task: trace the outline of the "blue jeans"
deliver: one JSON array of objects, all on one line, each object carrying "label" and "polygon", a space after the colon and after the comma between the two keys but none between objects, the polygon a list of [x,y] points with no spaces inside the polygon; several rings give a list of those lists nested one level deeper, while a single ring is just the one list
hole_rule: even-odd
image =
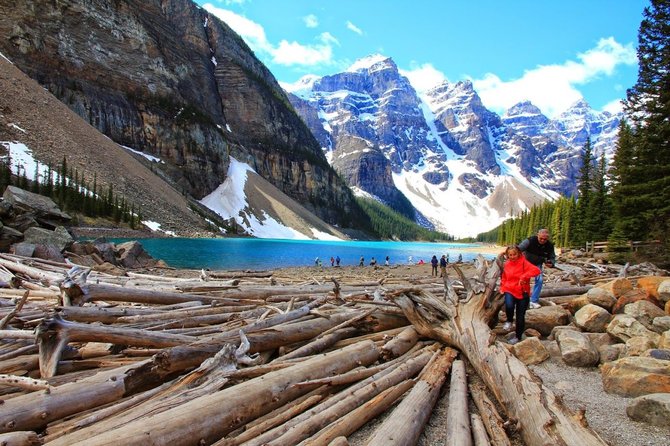
[{"label": "blue jeans", "polygon": [[530,301],[534,303],[539,303],[540,293],[542,289],[543,281],[543,273],[542,275],[543,264],[537,265],[540,270],[540,274],[534,278],[534,286],[531,295]]},{"label": "blue jeans", "polygon": [[505,291],[504,295],[505,301],[505,309],[507,321],[511,323],[514,321],[515,311],[516,313],[516,318],[515,331],[517,339],[521,341],[523,333],[525,330],[525,314],[529,305],[529,301],[528,297],[521,299],[517,299],[511,294]]}]

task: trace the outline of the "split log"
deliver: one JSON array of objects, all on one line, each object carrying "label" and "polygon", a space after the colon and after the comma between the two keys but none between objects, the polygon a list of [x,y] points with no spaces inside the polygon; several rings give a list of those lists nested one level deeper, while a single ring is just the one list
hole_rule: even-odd
[{"label": "split log", "polygon": [[605,445],[604,441],[593,431],[576,421],[571,412],[552,391],[547,388],[500,342],[496,342],[489,327],[490,321],[495,317],[502,306],[502,296],[495,292],[496,282],[500,274],[500,265],[496,262],[489,270],[488,280],[484,277],[486,271],[484,258],[480,258],[478,267],[479,275],[473,283],[487,285],[483,291],[474,291],[461,301],[454,291],[449,291],[448,304],[441,299],[422,293],[404,292],[393,297],[421,335],[436,339],[461,351],[506,410],[509,417],[522,426],[521,435],[526,444],[537,445],[556,444]]},{"label": "split log", "polygon": [[38,437],[37,433],[30,431],[15,431],[15,432],[0,434],[0,445],[7,446],[37,446],[42,444],[42,441]]},{"label": "split log", "polygon": [[428,355],[422,355],[399,366],[382,377],[378,377],[362,388],[347,392],[349,396],[325,409],[320,405],[309,411],[310,417],[291,427],[282,435],[267,442],[267,446],[281,446],[291,444],[297,444],[325,427],[329,424],[360,406],[385,390],[413,377],[426,365],[429,359]]},{"label": "split log", "polygon": [[477,387],[470,385],[470,394],[475,404],[490,439],[495,446],[511,446],[511,443],[504,428],[504,423],[493,403],[484,392]]},{"label": "split log", "polygon": [[12,386],[28,390],[43,390],[50,391],[51,387],[47,381],[23,377],[14,375],[0,374],[0,385]]},{"label": "split log", "polygon": [[84,429],[73,434],[78,436],[76,442],[69,434],[54,441],[52,446],[80,444],[90,446],[117,444],[130,445],[165,444],[196,445],[203,443],[212,443],[247,422],[274,409],[303,394],[306,390],[290,387],[292,383],[343,372],[360,364],[370,364],[378,359],[379,349],[371,342],[362,343],[312,358],[288,368],[277,371],[193,400],[161,412],[149,415],[117,426],[110,425],[94,427],[104,431],[91,435]]},{"label": "split log", "polygon": [[[395,376],[400,377],[395,383],[404,380],[408,370],[417,373],[430,359],[433,355],[433,351],[425,351],[416,357],[402,364],[398,363],[393,367],[389,367],[333,396],[310,410],[296,417],[284,424],[262,434],[245,444],[245,446],[264,446],[282,436],[294,427],[299,426],[305,427],[305,423],[309,423],[316,414],[322,413],[341,403],[347,399],[351,401],[353,395],[359,395],[363,388],[371,390],[375,383],[383,379],[388,383],[390,382],[386,375],[396,372]],[[283,443],[286,444],[297,444],[295,443]],[[396,371],[402,368],[400,372]]]},{"label": "split log", "polygon": [[409,326],[388,342],[382,347],[382,357],[387,360],[401,356],[412,348],[418,342],[419,336],[413,326]]},{"label": "split log", "polygon": [[300,446],[328,446],[335,438],[352,434],[369,421],[375,418],[383,413],[414,385],[414,380],[408,379],[397,384],[383,391],[357,408],[339,418],[310,438],[302,442]]},{"label": "split log", "polygon": [[281,356],[282,360],[308,356],[323,351],[342,339],[349,338],[358,331],[356,328],[350,327],[345,327],[317,339],[286,354]]},{"label": "split log", "polygon": [[474,413],[470,415],[471,426],[472,428],[474,446],[490,446],[491,444],[488,437],[483,423],[481,417],[477,414]]},{"label": "split log", "polygon": [[405,445],[409,446],[416,444],[433,410],[443,384],[457,352],[450,348],[446,348],[433,358],[412,390],[378,428],[367,441],[367,446],[385,446],[391,444],[398,446]]},{"label": "split log", "polygon": [[472,446],[472,436],[470,426],[470,420],[468,410],[467,383],[465,365],[463,361],[454,361],[452,368],[448,409],[447,418],[447,445],[452,446]]},{"label": "split log", "polygon": [[586,293],[589,289],[593,287],[592,285],[587,285],[585,286],[576,286],[554,287],[543,287],[540,293],[540,297],[544,298],[547,297],[553,297],[571,295],[578,295]]},{"label": "split log", "polygon": [[100,301],[130,302],[134,303],[151,304],[170,304],[197,301],[207,303],[211,303],[215,298],[204,296],[179,293],[127,288],[102,284],[89,284],[81,285],[69,282],[61,287],[62,297],[65,305],[80,306],[87,302]]},{"label": "split log", "polygon": [[17,303],[15,309],[5,316],[0,322],[0,330],[2,330],[6,327],[9,322],[16,314],[20,312],[28,298],[30,291],[26,291],[21,298]]}]

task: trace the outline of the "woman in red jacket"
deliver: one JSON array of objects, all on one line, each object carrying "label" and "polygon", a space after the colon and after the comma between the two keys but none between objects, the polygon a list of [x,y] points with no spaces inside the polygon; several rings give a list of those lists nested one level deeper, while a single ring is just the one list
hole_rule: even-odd
[{"label": "woman in red jacket", "polygon": [[526,260],[517,246],[509,246],[503,254],[506,260],[504,266],[502,274],[500,291],[504,293],[505,299],[505,310],[507,318],[507,322],[503,325],[503,329],[510,330],[514,319],[514,314],[516,309],[516,337],[509,340],[509,344],[515,344],[521,340],[525,327],[525,314],[530,302],[530,279],[538,275],[540,272],[539,268]]}]

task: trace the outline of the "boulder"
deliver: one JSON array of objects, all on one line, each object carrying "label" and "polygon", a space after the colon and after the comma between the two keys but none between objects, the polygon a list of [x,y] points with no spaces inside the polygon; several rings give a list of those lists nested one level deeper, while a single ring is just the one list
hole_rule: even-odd
[{"label": "boulder", "polygon": [[69,215],[61,211],[55,203],[48,197],[33,193],[14,186],[8,186],[3,195],[3,199],[12,205],[15,213],[32,213],[39,219],[45,219],[53,221],[59,221],[63,223],[69,222],[71,218]]},{"label": "boulder", "polygon": [[652,349],[645,351],[641,356],[649,357],[662,360],[669,361],[670,361],[670,349]]},{"label": "boulder", "polygon": [[570,312],[563,308],[557,305],[553,305],[549,306],[543,306],[537,310],[531,311],[526,314],[526,327],[534,329],[541,333],[544,336],[549,335],[554,327],[568,324],[570,321]]},{"label": "boulder", "polygon": [[626,341],[624,350],[623,351],[623,357],[632,356],[641,356],[648,350],[656,348],[657,346],[655,342],[647,337],[643,336],[638,336],[630,338]]},{"label": "boulder", "polygon": [[139,268],[145,268],[154,266],[156,262],[144,249],[140,243],[136,241],[129,241],[121,244],[117,246],[117,251],[119,255],[119,262],[123,267],[132,269]]},{"label": "boulder", "polygon": [[599,361],[600,364],[604,364],[608,362],[614,361],[622,357],[623,357],[623,352],[625,348],[625,344],[619,343],[616,344],[608,345],[597,348],[600,356]]},{"label": "boulder", "polygon": [[620,297],[618,299],[612,310],[612,314],[618,314],[623,313],[626,306],[632,303],[642,300],[646,300],[652,303],[660,308],[663,308],[659,300],[653,297],[648,295],[646,291],[641,289],[635,289],[626,293]]},{"label": "boulder", "polygon": [[35,251],[36,245],[32,243],[21,242],[16,244],[12,245],[12,252],[17,255],[25,257],[32,257]]},{"label": "boulder", "polygon": [[609,312],[611,312],[613,307],[616,303],[617,300],[612,293],[605,289],[597,287],[593,287],[587,291],[586,296],[588,303],[599,306],[605,309]]},{"label": "boulder", "polygon": [[116,246],[112,243],[104,242],[94,242],[94,245],[103,261],[109,263],[113,265],[119,265],[117,258],[117,250]]},{"label": "boulder", "polygon": [[657,290],[658,294],[658,297],[660,301],[666,303],[670,301],[670,279],[667,279],[660,283]]},{"label": "boulder", "polygon": [[624,342],[633,337],[640,336],[644,336],[654,340],[657,344],[659,336],[658,334],[648,329],[633,317],[625,314],[623,315],[615,315],[612,320],[608,325],[606,330],[611,336],[620,341]]},{"label": "boulder", "polygon": [[59,249],[53,245],[49,245],[39,244],[35,246],[35,250],[33,254],[33,257],[60,263],[65,263],[65,258]]},{"label": "boulder", "polygon": [[659,426],[670,426],[670,393],[654,393],[635,398],[629,404],[626,409],[626,413],[632,420],[654,425]]},{"label": "boulder", "polygon": [[660,349],[670,349],[670,330],[669,330],[662,333],[659,340],[658,339],[657,347]]},{"label": "boulder", "polygon": [[548,335],[548,339],[553,340],[555,340],[558,333],[563,330],[570,330],[580,332],[581,330],[577,327],[574,325],[570,324],[571,325],[558,326],[554,327],[551,331],[549,337]]},{"label": "boulder", "polygon": [[563,330],[557,333],[557,340],[561,353],[561,357],[566,364],[577,367],[589,367],[597,365],[599,361],[599,354],[597,349],[592,345],[587,336],[580,332],[568,330]]},{"label": "boulder", "polygon": [[636,397],[642,395],[654,393],[670,393],[670,361],[665,361],[649,357],[639,356],[633,357],[625,357],[602,365],[601,370],[604,390],[609,393],[614,393],[628,397]]},{"label": "boulder", "polygon": [[624,294],[629,291],[633,289],[633,284],[629,279],[625,278],[616,278],[616,279],[596,285],[596,287],[605,290],[610,294],[616,299],[617,299]]},{"label": "boulder", "polygon": [[556,358],[560,358],[561,356],[560,347],[559,349],[558,343],[554,340],[546,340],[548,341],[543,341],[543,344],[547,352],[548,352],[550,356]]},{"label": "boulder", "polygon": [[529,337],[518,343],[513,346],[512,351],[517,358],[527,365],[538,364],[544,361],[550,357],[549,353],[540,340],[536,337]]},{"label": "boulder", "polygon": [[657,333],[661,333],[665,331],[670,330],[670,317],[664,314],[663,316],[654,318],[651,329]]},{"label": "boulder", "polygon": [[47,229],[34,227],[27,230],[24,234],[24,242],[31,243],[38,245],[50,245],[55,246],[60,253],[71,244],[74,240],[65,228],[61,226],[52,231]]},{"label": "boulder", "polygon": [[637,287],[646,290],[647,294],[657,299],[660,299],[659,288],[660,284],[667,280],[670,280],[670,277],[664,276],[645,276],[637,279]]},{"label": "boulder", "polygon": [[661,308],[646,300],[639,300],[625,306],[623,313],[633,317],[641,323],[648,329],[653,330],[653,320],[656,318],[665,316],[665,312]]},{"label": "boulder", "polygon": [[108,274],[115,276],[126,276],[126,271],[121,268],[108,262],[104,262],[104,263],[93,266],[92,270]]},{"label": "boulder", "polygon": [[587,332],[594,332],[598,333],[605,332],[607,326],[612,319],[612,315],[605,309],[599,306],[592,304],[587,304],[575,313],[575,322],[576,326]]}]

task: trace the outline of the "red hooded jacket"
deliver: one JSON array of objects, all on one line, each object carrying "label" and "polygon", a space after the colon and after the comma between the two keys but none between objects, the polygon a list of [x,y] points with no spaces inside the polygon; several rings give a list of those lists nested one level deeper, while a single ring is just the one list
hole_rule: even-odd
[{"label": "red hooded jacket", "polygon": [[[511,294],[517,299],[523,299],[523,291],[530,292],[530,278],[534,277],[541,273],[540,269],[531,263],[522,255],[516,260],[507,260],[504,265],[501,281],[501,292],[507,292]],[[523,285],[519,282],[523,280]]]}]

